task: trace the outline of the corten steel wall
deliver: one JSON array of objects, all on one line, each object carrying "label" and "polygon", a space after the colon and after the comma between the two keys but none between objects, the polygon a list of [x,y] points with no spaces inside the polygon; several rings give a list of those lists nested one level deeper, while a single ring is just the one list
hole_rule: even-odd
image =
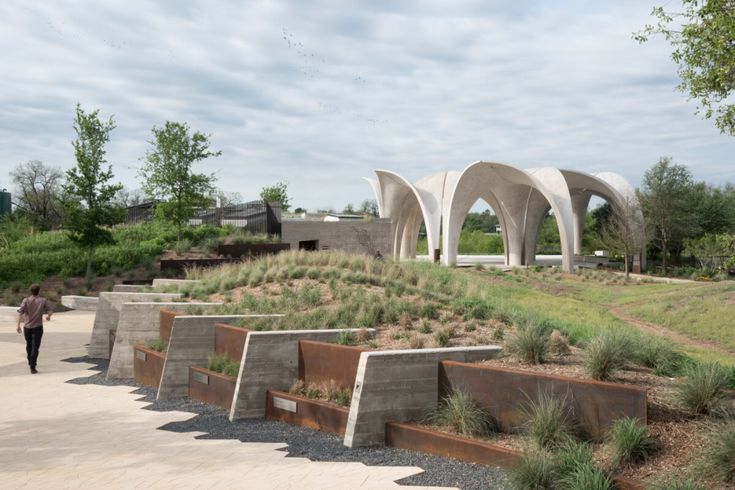
[{"label": "corten steel wall", "polygon": [[160,337],[166,342],[170,342],[171,332],[173,326],[175,317],[180,315],[184,315],[187,313],[180,311],[175,311],[168,309],[164,308],[160,310],[160,325],[159,329],[160,333]]},{"label": "corten steel wall", "polygon": [[513,431],[526,421],[523,413],[530,400],[536,400],[539,393],[545,392],[566,398],[575,418],[583,430],[598,441],[617,418],[634,417],[645,423],[647,417],[646,390],[640,387],[520,371],[490,366],[441,360],[439,369],[440,397],[452,390],[461,390],[469,394],[477,404],[495,418],[503,431]]},{"label": "corten steel wall", "polygon": [[215,323],[214,328],[215,340],[214,345],[215,354],[219,355],[226,354],[231,359],[237,362],[241,362],[245,343],[249,330],[239,327],[222,323]]},{"label": "corten steel wall", "polygon": [[[166,356],[166,352],[161,352],[139,345],[134,348],[135,352],[134,365],[134,378],[136,382],[157,388],[159,385]],[[145,359],[140,359],[144,355]]]},{"label": "corten steel wall", "polygon": [[246,243],[244,244],[220,244],[217,248],[217,253],[223,257],[240,258],[258,257],[266,255],[276,254],[282,251],[289,250],[291,245],[284,243]]},{"label": "corten steel wall", "polygon": [[281,242],[290,244],[291,249],[298,249],[300,241],[318,240],[320,250],[340,250],[358,253],[362,253],[372,256],[379,250],[383,256],[389,256],[392,250],[392,228],[391,219],[382,219],[331,222],[303,220],[283,220]]},{"label": "corten steel wall", "polygon": [[361,353],[367,349],[359,347],[307,340],[299,340],[299,379],[307,384],[312,383],[320,384],[334,382],[338,388],[353,390]]},{"label": "corten steel wall", "polygon": [[[266,403],[266,419],[279,420],[293,424],[308,427],[322,431],[335,433],[344,436],[349,410],[332,404],[316,400],[311,400],[278,391],[268,391]],[[275,407],[273,403],[273,397],[279,398],[295,402],[296,406],[295,412]]]},{"label": "corten steel wall", "polygon": [[514,467],[521,459],[521,454],[516,451],[510,450],[494,444],[470,439],[425,428],[410,424],[392,422],[388,422],[386,426],[385,445],[389,446],[452,458],[475,463],[510,468]]},{"label": "corten steel wall", "polygon": [[[231,406],[235,389],[236,378],[227,376],[201,367],[191,366],[189,369],[189,397],[229,410]],[[203,383],[197,380],[196,372],[207,377],[208,383]]]}]

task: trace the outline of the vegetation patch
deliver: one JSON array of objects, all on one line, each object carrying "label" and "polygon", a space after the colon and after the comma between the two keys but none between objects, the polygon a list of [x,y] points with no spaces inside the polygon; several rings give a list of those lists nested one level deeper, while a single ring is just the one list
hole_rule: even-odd
[{"label": "vegetation patch", "polygon": [[239,373],[240,363],[233,360],[226,354],[222,354],[220,355],[214,355],[209,358],[207,366],[207,369],[232,377],[237,377]]}]

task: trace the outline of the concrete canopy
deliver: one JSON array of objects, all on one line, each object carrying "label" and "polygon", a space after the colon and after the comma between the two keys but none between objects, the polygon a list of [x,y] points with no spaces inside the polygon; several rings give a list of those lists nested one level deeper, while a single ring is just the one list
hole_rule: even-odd
[{"label": "concrete canopy", "polygon": [[592,175],[581,172],[548,167],[525,170],[507,164],[479,161],[469,165],[463,170],[442,172],[425,177],[413,184],[396,173],[385,170],[376,170],[377,180],[367,179],[374,191],[381,217],[393,218],[393,254],[395,258],[415,258],[418,235],[422,221],[425,225],[430,256],[439,249],[440,241],[443,252],[440,260],[446,265],[456,265],[460,232],[467,214],[480,198],[492,207],[499,219],[504,245],[506,266],[534,264],[538,230],[549,210],[553,212],[560,235],[563,271],[572,272],[574,265],[574,255],[580,253],[585,214],[592,194],[605,199],[614,207],[629,205],[638,206],[633,187],[618,174],[607,172]]}]

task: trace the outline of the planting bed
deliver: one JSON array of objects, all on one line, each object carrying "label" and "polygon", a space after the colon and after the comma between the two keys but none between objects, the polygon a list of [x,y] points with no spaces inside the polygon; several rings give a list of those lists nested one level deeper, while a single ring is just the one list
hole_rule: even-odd
[{"label": "planting bed", "polygon": [[229,376],[201,367],[195,366],[189,367],[189,395],[191,398],[224,408],[229,411],[233,400],[237,378]]},{"label": "planting bed", "polygon": [[156,388],[159,386],[167,353],[152,349],[143,345],[136,345],[134,348],[134,378],[136,382],[142,384]]},{"label": "planting bed", "polygon": [[273,420],[278,420],[323,431],[344,435],[346,428],[349,413],[349,409],[330,403],[318,400],[313,400],[300,396],[278,391],[267,391],[266,418]]}]

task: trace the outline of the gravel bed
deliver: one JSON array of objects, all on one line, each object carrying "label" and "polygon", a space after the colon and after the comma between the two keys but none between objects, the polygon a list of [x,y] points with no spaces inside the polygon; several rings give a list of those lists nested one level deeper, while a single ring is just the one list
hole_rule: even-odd
[{"label": "gravel bed", "polygon": [[113,386],[122,385],[138,387],[133,393],[141,395],[141,400],[151,403],[143,409],[159,411],[182,411],[197,414],[189,420],[162,425],[159,429],[177,432],[199,431],[206,434],[196,437],[202,439],[237,439],[244,442],[286,443],[288,447],[283,449],[291,457],[304,457],[313,461],[358,462],[373,466],[418,466],[425,472],[397,481],[402,485],[444,486],[457,487],[464,490],[497,489],[509,488],[504,472],[499,469],[411,451],[380,446],[349,448],[344,446],[341,438],[336,435],[282,422],[263,419],[247,419],[231,422],[223,409],[186,398],[182,399],[159,401],[155,400],[156,389],[136,384],[133,379],[109,380],[105,378],[108,360],[85,357],[67,358],[66,362],[90,363],[96,365],[89,370],[99,371],[92,375],[67,381],[74,384],[92,384]]}]

